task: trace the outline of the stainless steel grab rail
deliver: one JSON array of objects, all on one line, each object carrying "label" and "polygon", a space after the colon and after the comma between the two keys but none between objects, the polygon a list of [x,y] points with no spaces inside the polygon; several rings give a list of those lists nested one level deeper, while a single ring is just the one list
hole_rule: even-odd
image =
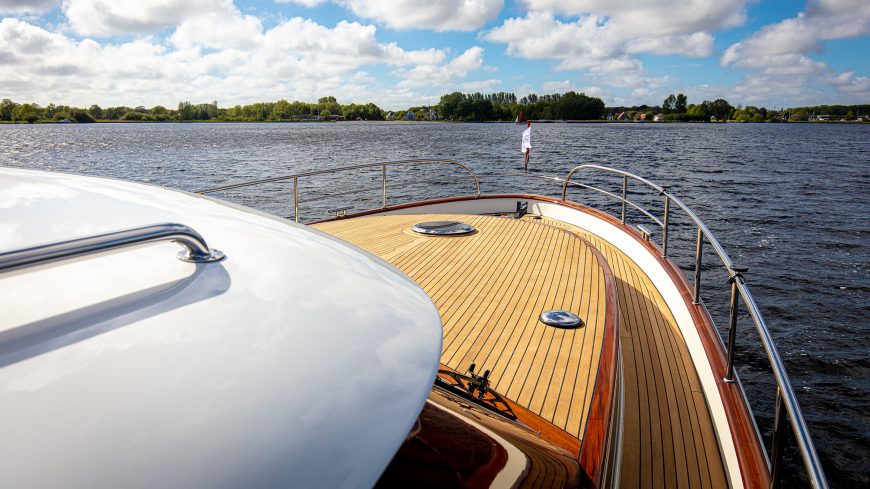
[{"label": "stainless steel grab rail", "polygon": [[226,257],[220,250],[209,248],[203,237],[189,226],[175,223],[163,223],[90,236],[76,239],[46,244],[0,253],[0,272],[16,270],[107,251],[133,246],[162,241],[171,241],[179,244],[185,249],[178,253],[177,258],[184,261],[195,263],[209,263],[219,261]]},{"label": "stainless steel grab rail", "polygon": [[[809,480],[813,487],[819,489],[828,487],[826,478],[797,399],[768,327],[742,275],[747,269],[736,266],[714,235],[695,213],[677,197],[671,194],[663,187],[631,173],[599,165],[580,165],[571,170],[563,181],[561,200],[565,202],[569,185],[590,188],[614,197],[622,202],[621,223],[625,223],[625,204],[636,206],[628,198],[628,180],[640,182],[658,192],[664,199],[663,220],[653,219],[662,229],[662,258],[667,257],[668,224],[671,201],[677,205],[691,220],[697,228],[693,303],[700,304],[701,259],[704,241],[709,242],[727,270],[731,287],[731,294],[726,372],[723,381],[728,382],[739,381],[734,372],[734,359],[738,298],[742,299],[758,333],[772,369],[777,386],[773,442],[769,459],[771,476],[771,487],[778,487],[783,453],[785,414],[787,413]],[[571,182],[571,178],[580,170],[600,171],[622,176],[622,197],[590,186]],[[648,211],[643,214],[653,217]]]},{"label": "stainless steel grab rail", "polygon": [[292,181],[294,201],[294,220],[299,223],[299,179],[305,177],[371,168],[381,168],[382,208],[386,208],[388,199],[387,188],[387,167],[399,165],[448,164],[458,166],[467,172],[475,185],[476,193],[475,197],[479,197],[481,193],[479,181],[474,171],[465,164],[450,159],[419,159],[415,160],[401,160],[357,165],[318,170],[282,176],[256,180],[196,191],[200,194],[206,194],[239,188],[270,183]]}]

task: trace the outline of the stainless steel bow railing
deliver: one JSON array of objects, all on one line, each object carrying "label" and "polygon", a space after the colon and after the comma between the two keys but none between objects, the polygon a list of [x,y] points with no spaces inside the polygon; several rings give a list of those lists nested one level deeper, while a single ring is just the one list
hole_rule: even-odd
[{"label": "stainless steel bow railing", "polygon": [[[786,414],[793,430],[809,481],[814,488],[827,488],[828,486],[822,467],[792,386],[767,325],[742,275],[747,270],[736,265],[710,230],[693,211],[677,197],[661,186],[628,172],[598,165],[581,165],[572,169],[562,183],[561,200],[566,201],[568,187],[581,187],[604,194],[621,202],[620,220],[624,225],[626,218],[626,206],[632,206],[662,228],[661,256],[668,257],[668,237],[670,210],[672,203],[682,210],[697,228],[695,260],[693,303],[701,304],[701,266],[704,242],[710,243],[728,273],[731,290],[726,371],[723,380],[727,382],[740,382],[734,371],[734,358],[738,303],[738,298],[742,299],[759,335],[774,375],[777,387],[773,440],[769,458],[772,488],[778,486],[782,467]],[[663,200],[663,218],[658,218],[628,197],[628,185],[631,180],[657,192]],[[621,176],[622,189],[619,195],[591,185],[572,181],[572,177],[579,172],[603,172]]]},{"label": "stainless steel bow railing", "polygon": [[[197,191],[200,194],[207,194],[239,188],[265,184],[269,183],[292,182],[294,209],[294,220],[299,223],[299,204],[304,202],[299,200],[299,179],[312,176],[374,168],[381,168],[382,208],[386,208],[388,201],[388,175],[387,168],[391,166],[408,166],[441,164],[458,166],[467,172],[474,185],[476,192],[475,197],[479,197],[481,192],[478,178],[474,171],[466,165],[453,160],[443,159],[420,159],[418,160],[401,160],[340,167],[312,171],[239,183]],[[307,201],[322,200],[323,196]],[[347,191],[342,194],[347,195]]]}]

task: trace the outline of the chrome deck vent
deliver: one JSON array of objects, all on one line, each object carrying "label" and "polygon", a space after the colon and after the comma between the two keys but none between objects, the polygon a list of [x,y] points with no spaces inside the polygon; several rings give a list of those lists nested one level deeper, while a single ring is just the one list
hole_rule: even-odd
[{"label": "chrome deck vent", "polygon": [[475,232],[476,228],[472,225],[456,221],[430,221],[416,224],[411,228],[414,232],[426,235],[445,236],[458,236],[471,234]]},{"label": "chrome deck vent", "polygon": [[584,325],[582,320],[577,315],[565,310],[548,310],[541,313],[539,320],[543,323],[557,328],[570,329],[582,327]]}]

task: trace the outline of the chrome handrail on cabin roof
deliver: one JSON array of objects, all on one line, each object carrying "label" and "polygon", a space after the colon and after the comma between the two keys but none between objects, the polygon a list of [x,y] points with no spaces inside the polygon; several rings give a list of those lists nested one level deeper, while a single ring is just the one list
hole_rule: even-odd
[{"label": "chrome handrail on cabin roof", "polygon": [[282,176],[256,180],[196,191],[199,194],[208,194],[233,189],[269,183],[292,181],[294,201],[294,220],[299,223],[299,190],[298,183],[300,178],[318,175],[379,167],[381,171],[382,195],[382,208],[386,208],[388,196],[387,191],[387,166],[405,165],[409,166],[435,164],[443,164],[459,166],[468,173],[474,184],[476,191],[475,197],[479,197],[481,193],[479,181],[474,171],[466,165],[456,161],[447,159],[414,159],[412,160],[402,160],[364,164],[318,170]]},{"label": "chrome handrail on cabin roof", "polygon": [[[700,304],[701,259],[705,239],[711,245],[727,270],[731,287],[731,294],[726,372],[723,381],[728,382],[739,382],[734,371],[734,357],[737,315],[738,296],[742,299],[759,335],[769,361],[777,386],[773,442],[769,459],[771,478],[771,487],[778,487],[783,453],[784,417],[787,412],[810,483],[813,487],[819,489],[828,487],[826,478],[803,415],[785,368],[766,323],[742,275],[747,269],[736,266],[722,246],[702,220],[683,202],[663,187],[632,173],[599,165],[580,165],[571,170],[562,183],[561,200],[566,201],[568,186],[578,186],[594,190],[616,198],[622,203],[620,221],[625,224],[626,205],[630,205],[639,210],[662,228],[661,258],[667,257],[669,215],[671,202],[677,205],[691,220],[697,228],[693,303]],[[665,200],[662,220],[657,219],[628,199],[628,180],[637,181],[654,190]],[[622,192],[620,196],[589,185],[572,182],[572,177],[579,171],[595,171],[611,173],[622,177]],[[756,435],[760,438],[756,425]]]},{"label": "chrome handrail on cabin roof", "polygon": [[209,263],[224,260],[224,254],[218,250],[209,248],[202,236],[192,228],[183,224],[173,223],[158,224],[122,230],[69,240],[34,246],[0,253],[0,272],[4,272],[32,267],[93,254],[112,251],[122,248],[163,241],[170,241],[180,244],[184,249],[177,254],[178,259],[194,263]]},{"label": "chrome handrail on cabin roof", "polygon": [[[625,171],[598,165],[581,165],[572,169],[564,179],[553,176],[507,173],[477,175],[469,166],[452,160],[438,159],[392,161],[333,168],[246,182],[198,191],[203,194],[262,184],[293,180],[294,218],[299,221],[298,179],[309,176],[355,170],[380,167],[382,176],[382,209],[387,209],[387,166],[425,164],[451,164],[463,168],[473,180],[476,190],[474,198],[481,197],[480,178],[516,177],[552,181],[562,185],[561,200],[566,202],[568,187],[589,189],[622,202],[620,220],[625,225],[627,205],[634,208],[662,229],[661,256],[666,259],[668,248],[668,225],[671,202],[680,208],[692,221],[697,228],[693,299],[694,304],[701,304],[701,262],[705,239],[711,245],[727,270],[731,287],[731,307],[727,348],[727,367],[723,381],[741,383],[733,369],[735,344],[738,297],[742,299],[757,330],[773,371],[777,387],[777,395],[772,453],[772,457],[765,452],[771,473],[771,487],[778,486],[783,452],[784,416],[788,416],[811,484],[814,488],[821,489],[829,486],[791,384],[766,323],[742,275],[747,270],[736,265],[710,230],[692,209],[665,188],[637,175]],[[628,181],[637,181],[664,197],[664,212],[661,220],[628,197]],[[577,173],[584,170],[605,172],[623,177],[621,195],[587,184],[570,180]],[[764,446],[753,415],[753,422],[760,445]],[[301,202],[321,200],[332,196],[319,196]],[[741,384],[740,391],[746,396]]]}]

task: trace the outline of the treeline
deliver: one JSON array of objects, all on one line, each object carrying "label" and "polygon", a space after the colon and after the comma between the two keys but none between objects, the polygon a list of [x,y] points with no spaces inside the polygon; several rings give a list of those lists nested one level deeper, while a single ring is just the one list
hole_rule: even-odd
[{"label": "treeline", "polygon": [[43,107],[37,104],[20,104],[7,99],[0,100],[0,121],[33,123],[38,122],[73,122],[84,123],[100,121],[141,121],[152,122],[175,121],[233,121],[244,122],[309,120],[384,120],[384,111],[373,103],[340,105],[334,96],[321,97],[317,103],[279,101],[220,108],[217,102],[195,104],[185,101],[180,102],[175,110],[159,105],[149,108],[143,106],[133,107],[120,106],[103,108],[98,105],[91,105],[88,109],[52,104]]},{"label": "treeline", "polygon": [[468,94],[457,92],[443,95],[435,109],[440,119],[458,121],[474,121],[515,120],[521,113],[524,119],[565,120],[580,120],[601,119],[605,111],[605,105],[601,99],[570,91],[563,94],[552,94],[540,96],[531,94],[518,100],[515,94],[502,92],[485,95],[480,93]]},{"label": "treeline", "polygon": [[689,122],[731,121],[744,122],[776,122],[821,120],[870,121],[870,105],[826,105],[768,110],[764,107],[732,105],[722,98],[690,105],[685,94],[671,94],[659,105],[606,107],[600,98],[570,91],[564,94],[528,95],[518,99],[514,93],[501,92],[489,94],[455,92],[442,95],[437,105],[413,107],[406,110],[386,113],[374,103],[340,105],[334,96],[322,97],[315,103],[282,100],[221,108],[217,102],[195,104],[182,100],[174,110],[158,105],[150,108],[121,106],[103,108],[98,105],[82,108],[51,104],[44,107],[30,103],[19,104],[8,99],[0,100],[0,122],[57,122],[136,121],[158,122],[167,121],[221,121],[232,122],[346,120],[380,121],[385,120],[511,121],[519,118],[533,120],[635,120]]},{"label": "treeline", "polygon": [[620,115],[629,120],[654,120],[657,115],[661,115],[664,121],[693,122],[725,121],[746,122],[793,122],[817,120],[843,120],[847,121],[870,120],[870,105],[823,105],[810,107],[783,108],[770,110],[766,108],[751,105],[734,107],[727,100],[721,99],[710,101],[704,101],[698,104],[689,104],[685,94],[671,94],[658,106],[643,105],[628,107],[612,107],[607,109],[609,119],[617,119]]}]

